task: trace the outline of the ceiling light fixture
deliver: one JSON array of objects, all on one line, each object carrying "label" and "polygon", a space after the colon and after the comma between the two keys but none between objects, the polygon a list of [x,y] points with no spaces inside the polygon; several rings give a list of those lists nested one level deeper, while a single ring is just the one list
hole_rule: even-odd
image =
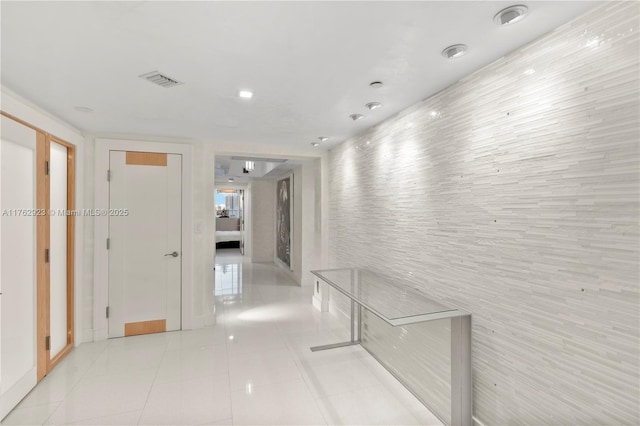
[{"label": "ceiling light fixture", "polygon": [[526,17],[528,11],[528,7],[524,5],[513,5],[502,10],[495,15],[493,19],[495,24],[503,26],[506,25],[510,25],[520,21]]},{"label": "ceiling light fixture", "polygon": [[384,84],[380,81],[375,81],[370,83],[370,87],[375,88],[381,88],[383,85]]},{"label": "ceiling light fixture", "polygon": [[228,180],[228,182],[234,182],[234,178],[232,177],[231,176]]},{"label": "ceiling light fixture", "polygon": [[81,106],[77,106],[73,108],[76,109],[74,110],[81,112],[88,113],[93,112],[93,109],[87,107]]},{"label": "ceiling light fixture", "polygon": [[318,147],[319,145],[320,144],[316,142],[312,142],[311,145],[314,147]]},{"label": "ceiling light fixture", "polygon": [[370,110],[374,110],[378,108],[382,107],[382,103],[378,102],[371,102],[364,105]]},{"label": "ceiling light fixture", "polygon": [[317,138],[322,142],[324,142],[328,140],[329,138],[327,137],[321,136]]},{"label": "ceiling light fixture", "polygon": [[365,117],[361,114],[351,114],[349,117],[354,121],[356,121],[364,118]]},{"label": "ceiling light fixture", "polygon": [[240,90],[238,93],[239,98],[250,99],[253,97],[253,92],[246,90]]},{"label": "ceiling light fixture", "polygon": [[468,49],[467,45],[461,44],[458,44],[447,47],[441,53],[445,58],[452,59],[457,58],[466,54]]}]

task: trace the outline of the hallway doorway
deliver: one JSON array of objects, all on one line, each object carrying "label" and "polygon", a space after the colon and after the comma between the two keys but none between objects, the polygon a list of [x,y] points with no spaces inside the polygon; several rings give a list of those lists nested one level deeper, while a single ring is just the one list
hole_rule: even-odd
[{"label": "hallway doorway", "polygon": [[215,233],[216,251],[235,249],[242,255],[244,254],[245,235],[244,228],[244,206],[245,190],[225,187],[215,189],[215,217],[216,229]]}]

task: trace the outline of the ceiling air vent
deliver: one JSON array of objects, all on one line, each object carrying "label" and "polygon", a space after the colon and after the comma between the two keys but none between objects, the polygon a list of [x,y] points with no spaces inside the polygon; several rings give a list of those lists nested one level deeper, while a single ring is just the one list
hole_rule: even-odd
[{"label": "ceiling air vent", "polygon": [[168,88],[183,84],[183,83],[176,80],[161,73],[157,71],[152,72],[148,73],[138,76],[150,82],[165,88]]}]

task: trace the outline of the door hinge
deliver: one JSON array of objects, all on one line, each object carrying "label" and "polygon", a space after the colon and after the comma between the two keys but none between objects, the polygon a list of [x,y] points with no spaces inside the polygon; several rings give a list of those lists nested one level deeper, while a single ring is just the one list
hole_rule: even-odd
[{"label": "door hinge", "polygon": [[110,238],[107,238],[106,241],[106,249],[109,250],[110,248]]},{"label": "door hinge", "polygon": [[50,261],[50,249],[46,248],[48,249],[45,249],[45,263],[49,263]]},{"label": "door hinge", "polygon": [[46,350],[50,350],[50,336],[46,336],[45,341],[45,348]]},{"label": "door hinge", "polygon": [[106,317],[108,320],[109,316],[109,306],[107,306],[106,309]]},{"label": "door hinge", "polygon": [[47,161],[45,161],[45,175],[49,175],[50,173],[50,163],[47,159]]},{"label": "door hinge", "polygon": [[111,177],[111,171],[109,170],[107,170],[107,181],[110,181]]}]

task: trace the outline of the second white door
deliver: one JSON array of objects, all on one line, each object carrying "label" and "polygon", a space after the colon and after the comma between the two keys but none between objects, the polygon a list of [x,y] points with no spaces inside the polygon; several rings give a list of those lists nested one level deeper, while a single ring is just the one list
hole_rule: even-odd
[{"label": "second white door", "polygon": [[181,271],[182,267],[181,190],[182,160],[179,154],[110,151],[109,213],[109,305],[108,309],[109,327],[109,338],[181,329]]}]

